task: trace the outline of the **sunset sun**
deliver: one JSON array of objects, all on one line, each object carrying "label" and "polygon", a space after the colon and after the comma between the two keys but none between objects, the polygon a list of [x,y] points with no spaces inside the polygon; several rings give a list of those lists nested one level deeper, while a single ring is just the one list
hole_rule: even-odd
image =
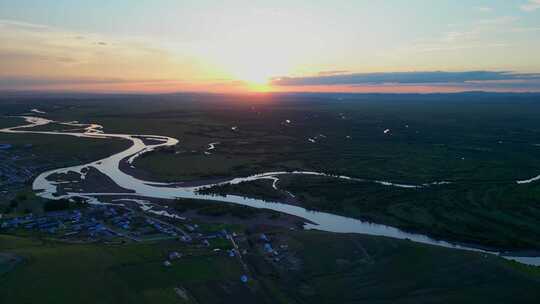
[{"label": "sunset sun", "polygon": [[262,92],[266,92],[270,90],[270,77],[267,76],[262,73],[260,74],[255,74],[246,76],[241,79],[242,80],[247,84],[248,88],[249,91]]}]

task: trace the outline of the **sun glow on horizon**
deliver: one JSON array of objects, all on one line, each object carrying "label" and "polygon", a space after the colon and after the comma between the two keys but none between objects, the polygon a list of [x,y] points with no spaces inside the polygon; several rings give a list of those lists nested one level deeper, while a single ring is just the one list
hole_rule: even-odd
[{"label": "sun glow on horizon", "polygon": [[257,70],[256,68],[252,70],[244,73],[238,73],[237,78],[238,79],[243,82],[247,85],[247,90],[254,92],[267,92],[271,90],[270,81],[273,78],[267,74],[264,70]]},{"label": "sun glow on horizon", "polygon": [[247,89],[252,92],[258,92],[263,93],[272,91],[272,89],[269,83],[270,82],[247,82]]}]

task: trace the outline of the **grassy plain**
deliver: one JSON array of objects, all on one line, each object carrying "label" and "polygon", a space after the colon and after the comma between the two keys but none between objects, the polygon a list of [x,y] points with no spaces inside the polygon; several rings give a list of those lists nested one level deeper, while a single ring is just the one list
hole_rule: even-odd
[{"label": "grassy plain", "polygon": [[[287,244],[297,266],[291,269],[267,259],[257,248],[259,244],[253,242],[245,258],[250,270],[250,284],[241,284],[239,278],[244,272],[236,259],[212,252],[211,249],[189,247],[179,242],[168,242],[116,245],[90,244],[64,244],[51,241],[0,235],[1,252],[21,257],[24,261],[0,276],[0,302],[6,303],[232,303],[359,303],[533,303],[540,295],[540,274],[538,269],[519,265],[496,257],[439,248],[383,238],[355,235],[337,235],[312,231],[270,233],[271,238]],[[170,250],[180,251],[185,255],[167,268],[162,264]],[[175,292],[174,287],[180,287],[188,293],[189,301],[183,301]]]},{"label": "grassy plain", "polygon": [[[530,178],[540,172],[540,161],[538,148],[540,128],[537,119],[540,109],[538,95],[470,94],[399,95],[271,95],[250,96],[185,94],[157,96],[97,97],[82,99],[59,99],[25,102],[48,112],[47,117],[62,120],[75,120],[104,124],[106,131],[166,135],[180,139],[179,154],[155,153],[141,159],[137,164],[141,169],[148,170],[158,179],[168,179],[176,177],[195,178],[200,175],[225,176],[275,169],[314,169],[367,178],[400,182],[419,183],[437,180],[464,181],[505,181]],[[203,155],[210,142],[220,142],[210,156]],[[390,134],[384,134],[384,129],[391,129]],[[317,138],[315,145],[308,138]]]},{"label": "grassy plain", "polygon": [[[49,241],[25,239],[0,235],[1,249],[24,257],[24,264],[0,278],[1,303],[137,303],[182,303],[173,288],[181,286],[188,287],[193,297],[208,299],[222,291],[217,282],[227,282],[233,288],[240,288],[246,295],[250,295],[249,289],[241,285],[239,278],[243,271],[237,261],[224,256],[211,255],[208,249],[202,251],[195,248],[187,248],[179,242],[169,243],[165,242],[141,244],[119,245],[87,244],[65,244]],[[180,260],[174,261],[172,267],[166,267],[162,264],[167,258],[167,254],[173,250],[181,251],[185,256]],[[212,300],[204,303],[221,303]]]},{"label": "grassy plain", "polygon": [[336,235],[312,231],[289,234],[287,241],[297,253],[302,265],[300,271],[281,278],[289,295],[300,303],[523,303],[534,302],[539,296],[539,271],[531,268],[523,269],[518,265],[494,257],[416,244],[410,242],[357,235]]}]

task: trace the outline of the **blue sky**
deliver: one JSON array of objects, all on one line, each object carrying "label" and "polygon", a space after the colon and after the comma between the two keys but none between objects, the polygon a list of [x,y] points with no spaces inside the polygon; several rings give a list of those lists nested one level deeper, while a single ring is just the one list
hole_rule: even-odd
[{"label": "blue sky", "polygon": [[[450,1],[445,0],[361,1],[236,1],[123,0],[109,1],[26,0],[0,1],[0,89],[66,89],[150,91],[203,90],[218,91],[245,90],[316,90],[319,85],[281,86],[279,78],[313,78],[330,71],[338,71],[342,74],[424,72],[442,71],[449,72],[488,71],[496,72],[540,73],[540,0]],[[537,79],[515,79],[495,80],[503,83],[501,90],[513,89],[511,83],[526,81],[527,85],[515,85],[516,90],[540,90]],[[395,83],[370,83],[362,90],[395,89]],[[348,82],[318,89],[323,90],[356,90],[363,82],[347,89]],[[459,90],[459,83],[449,82],[446,88]],[[418,83],[418,90],[429,90],[424,83]],[[497,86],[490,82],[486,88],[496,90]],[[444,90],[445,86],[437,85],[433,90]],[[406,91],[411,91],[411,85],[407,84]],[[472,87],[482,89],[481,84]]]}]

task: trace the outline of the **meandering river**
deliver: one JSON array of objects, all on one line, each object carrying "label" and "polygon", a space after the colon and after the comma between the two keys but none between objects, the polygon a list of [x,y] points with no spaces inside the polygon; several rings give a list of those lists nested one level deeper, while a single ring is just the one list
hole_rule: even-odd
[{"label": "meandering river", "polygon": [[[53,181],[50,177],[55,174],[78,173],[83,180],[89,168],[94,168],[107,176],[119,186],[132,192],[128,196],[138,196],[142,198],[172,199],[183,198],[219,201],[272,210],[306,219],[305,229],[312,229],[340,233],[356,233],[410,240],[415,242],[456,249],[474,251],[490,254],[494,254],[526,264],[540,266],[540,257],[523,257],[481,249],[472,245],[468,246],[431,238],[425,235],[407,232],[391,226],[377,224],[323,212],[311,211],[301,207],[279,202],[268,202],[263,200],[232,195],[221,196],[205,195],[198,193],[201,188],[226,183],[237,183],[265,179],[274,180],[274,188],[280,176],[293,174],[302,175],[314,175],[329,176],[323,173],[302,171],[288,172],[269,172],[246,177],[241,177],[218,183],[195,186],[181,186],[181,184],[152,182],[139,179],[126,173],[120,169],[121,162],[131,163],[139,156],[160,147],[174,146],[180,142],[176,138],[156,135],[140,135],[104,133],[102,125],[92,124],[84,124],[77,122],[58,122],[35,116],[18,116],[26,120],[27,124],[19,126],[1,129],[0,132],[9,133],[27,133],[49,135],[59,135],[102,139],[117,138],[131,141],[132,145],[127,149],[103,159],[86,164],[47,171],[39,175],[33,182],[33,188],[39,196],[50,199],[81,197],[92,203],[100,203],[98,197],[107,196],[126,196],[126,193],[102,192],[98,193],[86,192],[68,192],[62,195],[58,195],[58,185],[66,181]],[[432,185],[448,183],[443,181],[419,185],[398,184],[386,181],[360,179],[346,176],[330,176],[337,179],[341,179],[377,183],[389,186],[409,188],[420,188]],[[47,125],[53,122],[76,128],[70,131],[38,131],[31,128]],[[144,138],[153,144],[145,144]]]}]

